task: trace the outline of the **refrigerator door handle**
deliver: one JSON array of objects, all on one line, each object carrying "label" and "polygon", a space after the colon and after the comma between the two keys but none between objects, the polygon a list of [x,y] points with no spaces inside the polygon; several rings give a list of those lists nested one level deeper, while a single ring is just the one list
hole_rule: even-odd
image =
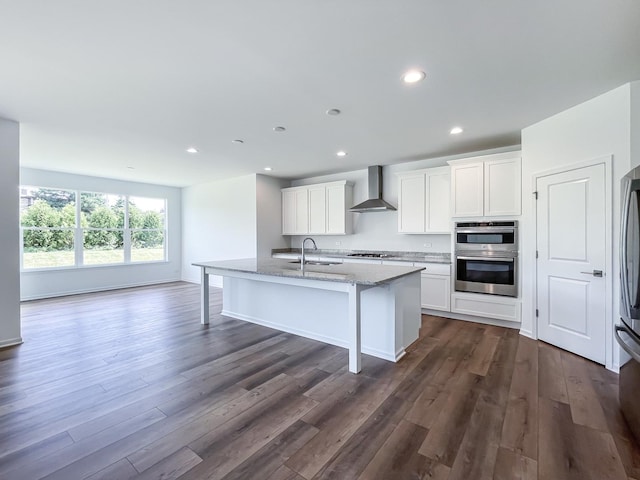
[{"label": "refrigerator door handle", "polygon": [[633,349],[634,348],[624,341],[618,332],[623,332],[628,335],[629,335],[625,328],[616,324],[614,332],[618,343],[623,350],[633,358],[636,362],[640,362],[640,352]]},{"label": "refrigerator door handle", "polygon": [[[620,284],[622,301],[624,312],[624,316],[628,318],[632,318],[632,302],[629,281],[628,263],[629,255],[627,237],[629,229],[629,225],[631,221],[640,223],[640,179],[634,179],[627,182],[624,189],[624,199],[622,205],[621,230],[620,239],[620,249],[619,253],[620,261]],[[638,218],[630,219],[631,207],[631,202],[633,198],[633,192],[636,192],[636,200],[638,203],[636,214]],[[637,282],[636,301],[640,299],[640,277]],[[640,275],[640,270],[637,274]]]},{"label": "refrigerator door handle", "polygon": [[628,318],[630,318],[630,297],[628,289],[627,253],[627,242],[629,215],[631,196],[631,182],[628,182],[625,186],[624,198],[622,206],[623,211],[622,212],[620,240],[620,250],[619,254],[620,258],[620,285],[624,314]]}]

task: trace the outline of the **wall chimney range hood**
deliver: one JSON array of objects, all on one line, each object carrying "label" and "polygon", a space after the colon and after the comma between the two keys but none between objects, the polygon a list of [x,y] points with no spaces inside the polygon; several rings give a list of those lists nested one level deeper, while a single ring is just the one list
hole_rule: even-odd
[{"label": "wall chimney range hood", "polygon": [[368,183],[369,199],[350,208],[349,211],[359,213],[385,211],[396,211],[395,207],[382,199],[382,166],[368,166]]}]

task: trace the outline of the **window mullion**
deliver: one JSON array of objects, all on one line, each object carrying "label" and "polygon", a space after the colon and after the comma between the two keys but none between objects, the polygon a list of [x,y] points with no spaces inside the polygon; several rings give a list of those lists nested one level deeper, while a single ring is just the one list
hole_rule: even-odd
[{"label": "window mullion", "polygon": [[81,222],[81,192],[76,190],[76,225],[74,231],[74,248],[75,266],[82,266],[84,263],[84,257],[83,253],[84,249],[84,233],[82,229]]}]

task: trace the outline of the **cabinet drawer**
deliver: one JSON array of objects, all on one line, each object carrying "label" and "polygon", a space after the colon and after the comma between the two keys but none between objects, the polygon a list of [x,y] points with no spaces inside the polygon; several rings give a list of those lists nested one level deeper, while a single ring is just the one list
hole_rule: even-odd
[{"label": "cabinet drawer", "polygon": [[382,261],[377,259],[373,259],[353,258],[344,258],[342,263],[353,263],[374,264],[378,264],[378,265],[382,264]]},{"label": "cabinet drawer", "polygon": [[390,260],[383,260],[382,263],[384,265],[388,265],[407,266],[413,266],[413,263],[408,261]]},{"label": "cabinet drawer", "polygon": [[278,253],[272,255],[272,258],[286,259],[290,259],[294,260],[299,259],[300,255],[295,253]]},{"label": "cabinet drawer", "polygon": [[445,275],[450,276],[451,265],[449,264],[431,263],[415,262],[413,266],[426,268],[421,273],[425,274],[426,273],[436,275]]},{"label": "cabinet drawer", "polygon": [[489,295],[457,293],[451,296],[451,311],[457,313],[484,317],[515,322],[520,322],[521,318],[520,313],[521,305],[518,300],[508,298]]}]

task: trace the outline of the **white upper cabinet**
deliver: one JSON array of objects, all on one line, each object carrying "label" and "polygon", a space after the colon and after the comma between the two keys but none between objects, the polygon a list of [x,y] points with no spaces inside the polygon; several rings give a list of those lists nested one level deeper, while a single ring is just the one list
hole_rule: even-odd
[{"label": "white upper cabinet", "polygon": [[519,151],[500,154],[449,161],[451,168],[451,217],[516,216],[521,214],[521,161]]},{"label": "white upper cabinet", "polygon": [[398,212],[398,233],[450,233],[450,176],[450,167],[438,167],[424,170],[407,172],[398,174],[399,185],[398,190],[399,207]]},{"label": "white upper cabinet", "polygon": [[326,234],[336,235],[351,233],[351,213],[347,214],[347,209],[352,206],[352,185],[347,183],[340,183],[336,184],[334,183],[326,185],[325,189],[326,207],[326,219],[325,223],[326,229]]},{"label": "white upper cabinet", "polygon": [[483,181],[484,177],[484,164],[482,162],[470,164],[451,165],[451,185],[452,217],[479,216],[483,216],[484,212],[484,185]]},{"label": "white upper cabinet", "polygon": [[321,235],[342,235],[351,233],[351,215],[347,213],[347,208],[351,207],[352,197],[352,184],[345,181],[334,182],[282,189],[282,235],[302,235],[306,234]]},{"label": "white upper cabinet", "polygon": [[491,216],[521,215],[521,161],[519,156],[516,158],[489,160],[484,162],[484,203],[485,215]]},{"label": "white upper cabinet", "polygon": [[283,234],[295,235],[308,233],[309,226],[308,207],[308,197],[306,189],[287,189],[282,191],[282,226]]},{"label": "white upper cabinet", "polygon": [[326,233],[327,219],[326,189],[324,185],[310,187],[308,188],[309,214],[309,230],[305,233],[314,234],[321,234]]},{"label": "white upper cabinet", "polygon": [[425,193],[425,176],[423,172],[416,174],[399,175],[398,203],[398,231],[402,233],[424,233],[425,229],[426,212]]},{"label": "white upper cabinet", "polygon": [[450,167],[440,167],[431,169],[426,174],[426,192],[427,200],[426,207],[427,211],[426,222],[426,232],[441,232],[450,233],[451,230],[450,225],[451,216],[450,209]]}]

